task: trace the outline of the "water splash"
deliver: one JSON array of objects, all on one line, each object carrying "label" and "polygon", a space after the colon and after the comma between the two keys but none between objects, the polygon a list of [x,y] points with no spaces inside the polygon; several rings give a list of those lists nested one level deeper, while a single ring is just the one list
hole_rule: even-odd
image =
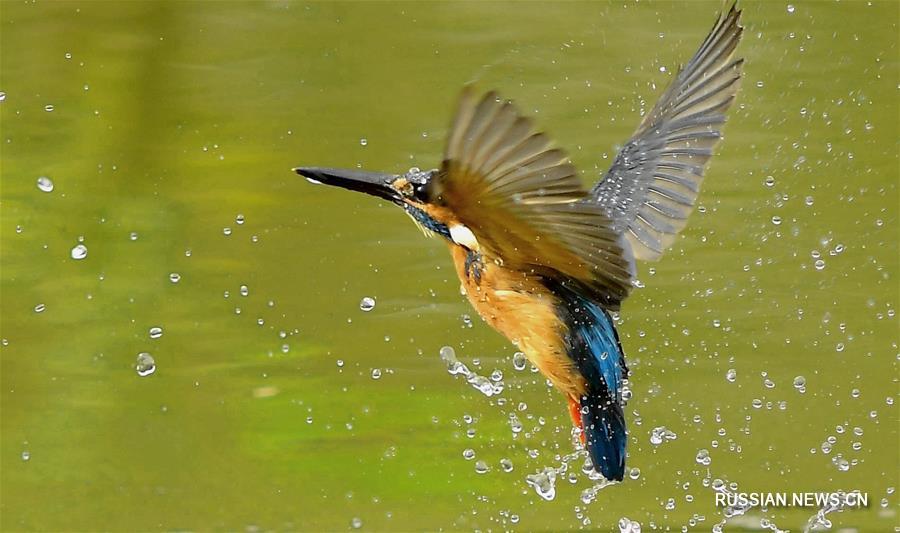
[{"label": "water splash", "polygon": [[652,429],[650,436],[650,443],[654,445],[659,445],[667,441],[674,440],[678,437],[676,434],[664,426],[660,426]]},{"label": "water splash", "polygon": [[711,463],[711,459],[709,451],[704,448],[699,450],[695,458],[697,463],[708,467]]},{"label": "water splash", "polygon": [[439,353],[442,360],[446,363],[448,372],[452,375],[463,375],[471,386],[486,396],[490,397],[501,394],[505,387],[504,382],[500,380],[493,382],[488,378],[470,370],[466,365],[457,359],[454,349],[448,345],[441,348]]},{"label": "water splash", "polygon": [[619,532],[622,533],[641,533],[641,524],[638,522],[630,519],[626,517],[622,517],[618,522]]},{"label": "water splash", "polygon": [[737,491],[736,484],[732,484],[731,489],[724,480],[717,478],[712,482],[712,489],[716,492],[726,495],[725,502],[736,501],[736,505],[726,505],[722,511],[723,519],[712,527],[713,533],[723,533],[725,524],[728,520],[745,514],[751,507],[749,500],[745,503],[740,502],[736,495]]},{"label": "water splash", "polygon": [[832,523],[826,516],[835,512],[842,512],[844,508],[852,506],[853,498],[848,497],[848,493],[840,490],[833,493],[829,494],[824,503],[816,513],[809,518],[803,532],[807,533],[821,526],[826,529],[831,529]]},{"label": "water splash", "polygon": [[538,495],[545,500],[550,501],[555,499],[556,493],[555,485],[557,476],[557,469],[552,467],[546,467],[541,471],[534,474],[530,474],[526,476],[526,483],[533,488]]},{"label": "water splash", "polygon": [[[608,481],[604,479],[590,487],[582,491],[581,496],[581,501],[586,505],[591,503],[596,500],[598,494],[601,490],[615,482]],[[640,531],[640,527],[638,524],[638,529],[635,531]]]},{"label": "water splash", "polygon": [[606,480],[602,475],[595,470],[585,449],[581,446],[577,431],[573,428],[572,436],[573,444],[577,449],[573,452],[558,458],[560,464],[555,467],[545,467],[535,473],[526,476],[525,481],[542,498],[549,501],[554,499],[556,494],[555,482],[559,478],[566,478],[572,483],[577,482],[576,468],[572,468],[570,473],[570,466],[574,463],[580,464],[582,473],[595,484],[581,493],[582,502],[586,504],[593,502],[596,498],[599,491],[608,486],[618,484],[618,482]]}]

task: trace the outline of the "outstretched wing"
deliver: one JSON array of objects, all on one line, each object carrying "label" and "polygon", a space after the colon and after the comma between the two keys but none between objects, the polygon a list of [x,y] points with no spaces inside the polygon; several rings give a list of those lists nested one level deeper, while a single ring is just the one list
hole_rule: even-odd
[{"label": "outstretched wing", "polygon": [[612,219],[616,232],[625,232],[637,259],[657,260],[684,226],[698,195],[705,167],[721,135],[721,128],[738,89],[743,59],[733,59],[734,51],[741,37],[740,11],[733,5],[727,14],[720,15],[714,27],[692,59],[681,70],[650,113],[645,117],[637,131],[620,151],[603,180],[590,192]]},{"label": "outstretched wing", "polygon": [[441,169],[433,181],[432,194],[436,203],[443,206],[472,231],[484,253],[511,268],[539,275],[562,276],[576,281],[592,292],[597,300],[614,309],[631,288],[630,256],[626,257],[621,236],[614,231],[603,207],[592,202],[583,202],[588,197],[564,151],[553,147],[546,134],[534,132],[531,120],[520,115],[513,104],[502,101],[494,91],[477,100],[470,88],[465,88],[449,136]]}]

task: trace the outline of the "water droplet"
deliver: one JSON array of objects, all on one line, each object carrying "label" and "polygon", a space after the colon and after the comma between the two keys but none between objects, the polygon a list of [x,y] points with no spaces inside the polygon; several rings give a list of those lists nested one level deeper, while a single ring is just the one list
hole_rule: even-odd
[{"label": "water droplet", "polygon": [[635,480],[639,479],[641,474],[641,470],[638,467],[634,467],[630,469],[629,476],[630,479]]},{"label": "water droplet", "polygon": [[641,533],[641,525],[639,522],[631,520],[626,517],[624,517],[619,520],[618,525],[620,533]]},{"label": "water droplet", "polygon": [[511,472],[514,468],[514,466],[511,460],[507,458],[503,458],[500,462],[500,466],[504,472]]},{"label": "water droplet", "polygon": [[467,460],[471,460],[475,458],[475,453],[473,449],[469,448],[466,449],[462,451],[463,458]]},{"label": "water droplet", "polygon": [[776,216],[772,216],[771,221],[774,225],[779,225],[782,223],[782,219],[780,216],[774,215]]},{"label": "water droplet", "polygon": [[244,297],[248,296],[249,294],[249,289],[247,285],[241,285],[239,289],[240,295]]},{"label": "water droplet", "polygon": [[30,452],[27,450],[25,450],[21,452],[21,457],[22,461],[26,462],[30,460],[31,456]]},{"label": "water droplet", "polygon": [[88,250],[86,246],[82,244],[79,244],[72,248],[70,254],[72,259],[79,260],[84,259],[87,255]]},{"label": "water droplet", "polygon": [[787,11],[789,14],[793,14],[795,11],[795,6],[791,4],[788,4],[787,7]]},{"label": "water droplet", "polygon": [[696,462],[701,465],[708,466],[711,464],[711,458],[707,449],[700,449],[696,456]]},{"label": "water droplet", "polygon": [[238,214],[235,220],[237,225],[243,225],[245,221],[245,218],[243,214]]},{"label": "water droplet", "polygon": [[542,472],[526,475],[526,483],[534,488],[538,495],[545,500],[550,501],[554,499],[556,494],[555,487],[556,475],[557,473],[555,469],[547,467]]},{"label": "water droplet", "polygon": [[522,352],[515,352],[513,356],[513,365],[516,371],[520,371],[525,370],[527,363],[527,359],[526,355]]},{"label": "water droplet", "polygon": [[727,381],[731,382],[735,382],[736,380],[737,373],[735,369],[728,369],[725,376]]},{"label": "water droplet", "polygon": [[0,91],[0,102],[1,102],[5,101],[6,97],[6,93],[2,91]]},{"label": "water droplet", "polygon": [[226,236],[230,236],[232,233],[232,229],[229,227],[224,227],[223,230],[223,234]]},{"label": "water droplet", "polygon": [[365,138],[361,138],[359,141],[360,145],[363,146],[367,146],[368,142],[369,141]]},{"label": "water droplet", "polygon": [[519,419],[514,413],[510,417],[510,425],[511,431],[515,434],[520,433],[523,429],[523,425]]},{"label": "water droplet", "polygon": [[837,468],[841,471],[848,471],[850,468],[850,464],[847,460],[840,456],[836,456],[833,460],[833,462]]},{"label": "water droplet", "polygon": [[34,312],[37,313],[42,313],[45,309],[45,304],[42,303],[37,305],[34,308]]},{"label": "water droplet", "polygon": [[131,232],[129,235],[129,239],[132,241],[134,241],[138,240],[138,233],[136,232]]},{"label": "water droplet", "polygon": [[382,372],[380,368],[376,368],[371,371],[371,376],[373,380],[378,380],[382,376]]},{"label": "water droplet", "polygon": [[173,272],[169,274],[169,279],[171,283],[177,283],[181,280],[181,276],[179,273]]},{"label": "water droplet", "polygon": [[775,387],[775,384],[771,379],[767,378],[764,381],[764,385],[766,388],[770,388],[770,389]]},{"label": "water droplet", "polygon": [[805,393],[806,389],[806,381],[805,377],[801,376],[796,376],[793,381],[793,385],[796,390],[801,393]]},{"label": "water droplet", "polygon": [[135,366],[135,369],[138,375],[142,377],[148,376],[152,374],[156,371],[155,360],[148,352],[142,352],[138,354]]},{"label": "water droplet", "polygon": [[487,473],[490,469],[486,462],[482,460],[480,460],[475,463],[475,472],[479,474],[483,474]]},{"label": "water droplet", "polygon": [[772,188],[775,184],[775,178],[770,175],[765,178],[764,182],[765,186]]},{"label": "water droplet", "polygon": [[359,529],[361,528],[363,524],[361,519],[357,517],[353,517],[351,521],[351,527],[354,529]]},{"label": "water droplet", "polygon": [[814,262],[814,265],[815,269],[820,271],[824,269],[825,267],[825,262],[823,259],[819,259]]},{"label": "water droplet", "polygon": [[813,196],[806,196],[805,199],[805,205],[810,206],[811,206],[814,204],[814,200]]},{"label": "water droplet", "polygon": [[366,296],[360,302],[359,306],[362,311],[367,312],[371,311],[375,308],[376,302],[374,298]]},{"label": "water droplet", "polygon": [[160,338],[163,334],[163,330],[161,327],[155,326],[156,327],[151,327],[149,330],[149,335],[151,339],[155,339]]},{"label": "water droplet", "polygon": [[40,176],[37,180],[37,187],[42,191],[48,193],[54,191],[54,184],[50,178],[46,176]]},{"label": "water droplet", "polygon": [[675,433],[668,429],[664,426],[659,426],[651,430],[650,439],[650,443],[654,445],[659,445],[666,441],[670,440],[674,440],[678,437]]},{"label": "water droplet", "polygon": [[44,110],[47,112],[51,112],[55,109],[53,105],[51,104],[49,104],[44,106]]}]

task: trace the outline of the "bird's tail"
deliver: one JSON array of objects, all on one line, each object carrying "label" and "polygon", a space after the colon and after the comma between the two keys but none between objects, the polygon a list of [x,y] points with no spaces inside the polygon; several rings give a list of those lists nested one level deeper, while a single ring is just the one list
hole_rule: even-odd
[{"label": "bird's tail", "polygon": [[621,406],[604,391],[597,393],[591,392],[587,395],[581,397],[581,420],[585,439],[584,443],[589,453],[595,469],[608,479],[619,481],[623,479],[625,464],[625,454],[627,438],[624,414]]}]

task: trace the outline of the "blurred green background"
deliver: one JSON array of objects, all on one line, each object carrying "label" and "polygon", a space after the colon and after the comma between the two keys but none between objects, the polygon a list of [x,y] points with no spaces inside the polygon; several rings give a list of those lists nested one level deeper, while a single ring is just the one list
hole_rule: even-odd
[{"label": "blurred green background", "polygon": [[[592,486],[575,459],[556,483],[556,499],[544,502],[524,480],[574,450],[563,401],[537,373],[513,369],[511,345],[478,319],[461,296],[443,242],[423,239],[401,211],[371,198],[309,185],[288,170],[297,165],[360,167],[396,172],[438,165],[446,127],[460,87],[468,81],[514,99],[568,150],[587,184],[595,182],[677,69],[697,49],[722,5],[717,2],[414,3],[12,2],[0,2],[0,161],[0,318],[2,389],[0,525],[1,530],[483,530],[614,529],[624,516],[648,530],[708,529],[723,519],[711,486],[720,478],[740,491],[867,491],[870,508],[827,515],[837,529],[893,530],[897,519],[898,449],[898,19],[898,2],[743,2],[746,33],[738,53],[747,58],[744,86],[688,229],[659,264],[639,266],[643,285],[622,307],[620,331],[632,372],[633,398],[628,406],[631,476],[585,505],[581,492]],[[817,509],[771,508],[729,519],[726,528],[802,528]],[[502,371],[503,394],[487,398],[447,371],[437,352],[444,345],[482,376]],[[140,378],[134,369],[140,351],[155,357],[156,373]],[[651,431],[663,425],[678,438],[651,445]],[[78,261],[70,254],[82,240],[88,255]],[[364,296],[377,300],[372,312],[359,310]],[[36,186],[41,175],[53,181],[51,193]],[[709,450],[711,465],[695,460],[700,449]]]}]

